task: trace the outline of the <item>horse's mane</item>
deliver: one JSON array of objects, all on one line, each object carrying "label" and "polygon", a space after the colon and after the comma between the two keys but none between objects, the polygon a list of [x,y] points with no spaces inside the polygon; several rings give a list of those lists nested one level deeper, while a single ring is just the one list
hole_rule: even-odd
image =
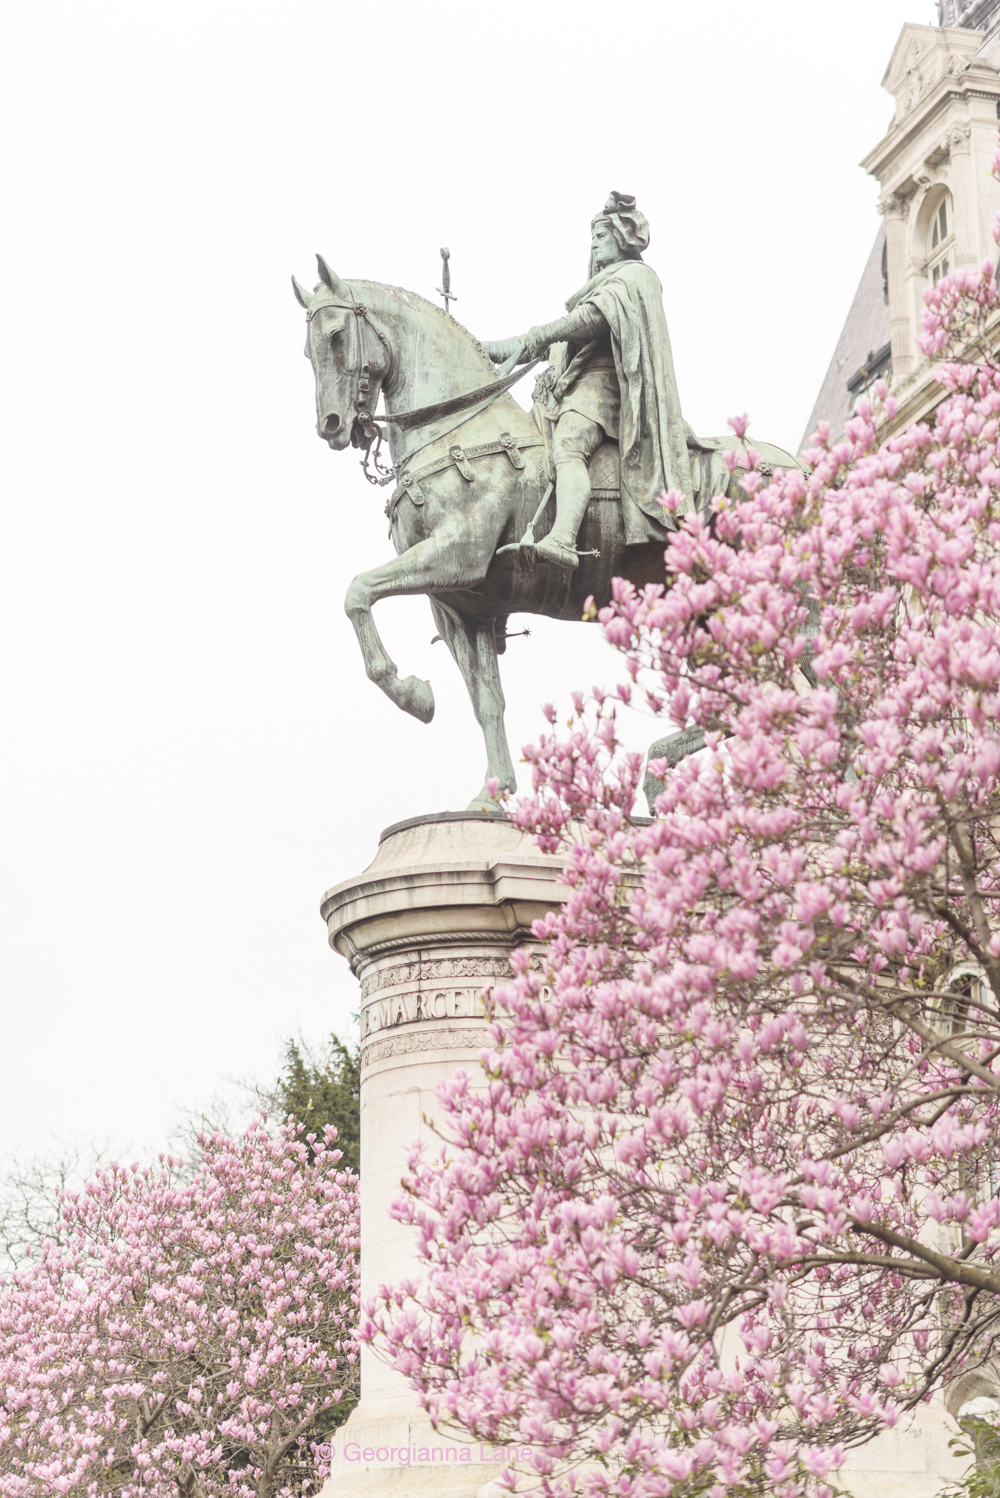
[{"label": "horse's mane", "polygon": [[464,334],[480,357],[485,369],[492,374],[496,373],[495,366],[485,353],[481,344],[474,334],[449,313],[426,298],[410,289],[370,280],[352,279],[350,285],[362,287],[367,286],[386,291],[398,293],[417,302],[440,318],[445,319],[450,326],[458,329]]}]

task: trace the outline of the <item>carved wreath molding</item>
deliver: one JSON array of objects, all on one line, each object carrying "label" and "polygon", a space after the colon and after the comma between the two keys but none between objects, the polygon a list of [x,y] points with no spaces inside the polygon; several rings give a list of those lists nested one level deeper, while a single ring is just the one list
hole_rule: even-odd
[{"label": "carved wreath molding", "polygon": [[362,1001],[383,990],[400,986],[416,986],[435,983],[448,979],[471,978],[502,980],[511,979],[512,970],[506,958],[485,956],[418,959],[407,963],[379,969],[372,967],[365,974],[361,984]]},{"label": "carved wreath molding", "polygon": [[483,1048],[486,1025],[485,1020],[475,1028],[452,1029],[439,1025],[427,1028],[398,1030],[391,1033],[379,1032],[379,1037],[362,1044],[362,1067],[400,1056],[435,1050],[464,1050],[477,1051]]},{"label": "carved wreath molding", "polygon": [[[530,928],[519,926],[507,932],[477,932],[473,938],[468,932],[429,933],[420,938],[422,945],[428,948],[438,948],[450,946],[489,945],[501,947],[508,951],[518,946],[536,944],[536,940]],[[352,948],[350,963],[352,971],[364,981],[372,963],[384,956],[402,951],[413,952],[416,942],[412,936],[404,936],[376,943],[359,950]]]}]

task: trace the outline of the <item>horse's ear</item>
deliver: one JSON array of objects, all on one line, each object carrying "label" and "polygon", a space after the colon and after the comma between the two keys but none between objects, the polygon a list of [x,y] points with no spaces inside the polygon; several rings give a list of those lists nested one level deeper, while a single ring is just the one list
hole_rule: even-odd
[{"label": "horse's ear", "polygon": [[317,254],[317,265],[321,281],[335,294],[345,294],[346,289],[338,276],[329,267],[321,255]]},{"label": "horse's ear", "polygon": [[294,275],[291,277],[294,295],[299,303],[302,307],[308,309],[313,299],[312,295],[298,283]]}]

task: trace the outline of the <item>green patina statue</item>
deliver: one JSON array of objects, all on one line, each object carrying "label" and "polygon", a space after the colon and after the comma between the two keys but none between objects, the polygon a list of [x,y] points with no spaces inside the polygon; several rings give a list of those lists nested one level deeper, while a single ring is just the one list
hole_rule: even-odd
[{"label": "green patina statue", "polygon": [[[727,460],[746,463],[736,436],[697,439],[681,415],[658,277],[639,257],[648,243],[648,225],[630,197],[614,192],[593,224],[591,275],[561,319],[507,345],[482,345],[450,315],[410,291],[369,281],[339,278],[320,257],[319,281],[311,292],[295,282],[295,295],[308,314],[306,351],[316,374],[316,432],[333,451],[362,450],[369,482],[388,491],[385,508],[395,555],[354,577],[345,601],[370,679],[401,709],[427,723],[434,714],[434,696],[428,681],[399,673],[377,630],[372,608],[388,596],[427,595],[436,628],[462,674],[487,747],[486,781],[471,807],[496,809],[494,791],[514,789],[515,775],[506,736],[498,656],[505,651],[509,616],[526,613],[579,622],[590,601],[600,608],[611,599],[616,577],[640,587],[665,583],[664,543],[684,512],[710,513],[714,495],[738,493]],[[494,362],[532,359],[547,349],[551,362],[533,411],[525,411],[509,392],[520,371],[494,370]],[[795,463],[791,454],[757,441],[764,472]],[[677,507],[665,512],[658,497],[671,488],[681,495]],[[443,279],[441,294],[451,300],[450,281]]]},{"label": "green patina statue", "polygon": [[631,509],[636,542],[652,538],[640,515],[662,525],[661,492],[673,489],[684,495],[686,509],[693,508],[689,446],[698,446],[681,413],[659,278],[640,258],[649,243],[649,227],[633,196],[612,191],[602,212],[593,219],[589,281],[566,302],[567,316],[530,330],[526,336],[482,345],[495,364],[519,353],[519,362],[529,362],[547,354],[551,365],[538,390],[546,421],[551,424],[551,456],[556,475],[556,520],[549,534],[535,544],[537,558],[571,571],[578,566],[577,535],[591,498],[590,461],[605,439],[619,442],[621,488],[627,523]]}]

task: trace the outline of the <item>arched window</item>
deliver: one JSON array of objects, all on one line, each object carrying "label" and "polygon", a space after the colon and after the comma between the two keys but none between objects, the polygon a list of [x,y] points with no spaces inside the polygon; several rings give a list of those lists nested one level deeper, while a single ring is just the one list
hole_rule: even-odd
[{"label": "arched window", "polygon": [[937,285],[939,281],[951,271],[954,260],[953,249],[954,243],[953,202],[950,194],[946,194],[941,200],[934,212],[931,222],[928,237],[927,275],[932,285]]}]

